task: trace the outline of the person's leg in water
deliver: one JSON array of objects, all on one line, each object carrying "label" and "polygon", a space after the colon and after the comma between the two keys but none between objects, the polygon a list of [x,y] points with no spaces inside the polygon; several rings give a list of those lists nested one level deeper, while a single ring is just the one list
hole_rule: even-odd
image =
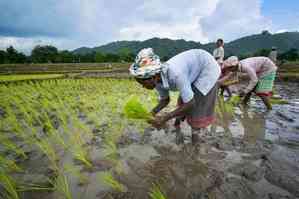
[{"label": "person's leg in water", "polygon": [[272,106],[270,101],[270,97],[266,96],[258,96],[260,97],[267,108],[268,110],[272,110]]},{"label": "person's leg in water", "polygon": [[200,136],[202,130],[201,128],[193,129],[192,127],[192,132],[191,139],[192,145],[196,145],[198,144],[202,141],[202,137],[201,139]]},{"label": "person's leg in water", "polygon": [[175,119],[175,124],[174,122],[176,137],[176,144],[183,144],[184,142],[184,138],[183,134],[181,130],[181,126],[180,126],[182,121],[184,121],[185,117],[179,117]]},{"label": "person's leg in water", "polygon": [[252,94],[252,90],[251,92],[247,93],[244,98],[242,102],[243,105],[246,106],[248,105],[248,103],[250,100]]},{"label": "person's leg in water", "polygon": [[224,89],[225,91],[224,86],[220,86],[220,96],[223,96],[224,94]]}]

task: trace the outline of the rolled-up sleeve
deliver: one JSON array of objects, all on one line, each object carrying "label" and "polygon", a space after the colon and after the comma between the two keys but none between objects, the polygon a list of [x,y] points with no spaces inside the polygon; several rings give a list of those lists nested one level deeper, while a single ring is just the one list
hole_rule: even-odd
[{"label": "rolled-up sleeve", "polygon": [[186,103],[187,103],[193,99],[194,95],[194,93],[191,86],[191,82],[189,81],[187,77],[183,76],[177,76],[176,79],[176,84],[178,89],[180,93],[180,97],[181,97],[183,102]]}]

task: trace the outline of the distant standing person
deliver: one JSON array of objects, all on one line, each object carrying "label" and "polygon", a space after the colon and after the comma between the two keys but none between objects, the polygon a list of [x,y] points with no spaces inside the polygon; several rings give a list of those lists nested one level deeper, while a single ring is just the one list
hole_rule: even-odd
[{"label": "distant standing person", "polygon": [[268,58],[269,57],[276,65],[277,63],[277,56],[278,52],[277,54],[277,48],[276,47],[272,47],[271,53],[270,51]]},{"label": "distant standing person", "polygon": [[244,97],[243,102],[245,104],[247,104],[251,96],[253,92],[262,99],[268,110],[273,109],[270,102],[270,98],[272,95],[272,91],[276,74],[277,66],[267,57],[252,57],[239,61],[237,56],[233,56],[228,58],[228,59],[224,61],[224,66],[230,68],[231,71],[238,71],[244,73],[248,75],[250,79],[248,86],[239,93],[240,97]]},{"label": "distant standing person", "polygon": [[218,39],[216,43],[216,48],[213,52],[213,55],[216,60],[220,66],[222,66],[224,58],[224,44],[223,39]]},{"label": "distant standing person", "polygon": [[[223,77],[227,75],[227,73],[224,69],[223,67],[224,53],[224,43],[223,39],[218,39],[216,43],[216,48],[213,52],[213,55],[219,65],[220,65],[221,69],[221,76],[218,82],[220,86],[220,95],[224,96],[223,95],[225,90],[228,94],[230,98],[231,97],[231,93],[229,87],[223,83],[225,82],[223,78]],[[228,76],[227,76],[228,78],[230,77]]]},{"label": "distant standing person", "polygon": [[[200,133],[202,129],[207,127],[215,121],[215,117],[214,113],[218,87],[217,85],[217,81],[220,75],[220,68],[216,61],[211,54],[204,50],[198,49],[192,49],[181,53],[173,57],[165,63],[160,63],[159,57],[155,54],[151,48],[147,48],[140,51],[135,59],[135,63],[130,66],[130,73],[145,89],[157,89],[159,96],[159,102],[156,107],[151,111],[155,118],[149,122],[157,128],[161,128],[169,120],[173,118],[186,117],[187,121],[192,129],[192,143],[195,144],[200,140]],[[178,107],[169,113],[162,114],[158,114],[161,110],[167,106],[170,102],[169,91],[179,91]]]}]

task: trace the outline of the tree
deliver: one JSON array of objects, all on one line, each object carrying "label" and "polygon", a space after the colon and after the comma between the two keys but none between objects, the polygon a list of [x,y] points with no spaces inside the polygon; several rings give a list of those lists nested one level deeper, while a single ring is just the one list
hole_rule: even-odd
[{"label": "tree", "polygon": [[18,53],[16,49],[15,50],[13,46],[11,46],[6,49],[7,59],[8,63],[17,63],[18,55]]},{"label": "tree", "polygon": [[57,56],[56,57],[55,62],[58,63],[71,63],[75,61],[75,59],[73,53],[72,53],[67,50],[62,50],[64,51],[59,52]]},{"label": "tree", "polygon": [[1,50],[0,51],[0,64],[4,64],[6,61],[6,56],[7,58],[6,51],[2,50]]},{"label": "tree", "polygon": [[271,49],[260,49],[260,50],[253,54],[253,56],[263,56],[268,57],[268,56],[271,51]]},{"label": "tree", "polygon": [[56,47],[48,45],[44,46],[36,45],[38,46],[35,46],[31,53],[32,61],[36,63],[48,63],[55,62],[55,60],[58,54],[58,51]]},{"label": "tree", "polygon": [[14,63],[26,63],[28,60],[25,54],[21,53],[18,53],[17,56],[16,62]]},{"label": "tree", "polygon": [[119,51],[118,56],[119,54],[120,61],[131,62],[135,61],[134,60],[134,56],[135,57],[131,50],[128,48],[121,48]]},{"label": "tree", "polygon": [[105,55],[102,53],[101,52],[97,52],[95,55],[95,62],[100,63],[105,62]]},{"label": "tree", "polygon": [[264,35],[271,35],[271,33],[267,30],[263,30],[261,34]]},{"label": "tree", "polygon": [[119,62],[120,60],[120,59],[119,55],[110,53],[109,53],[105,55],[105,57],[104,61],[107,62]]},{"label": "tree", "polygon": [[278,57],[278,59],[282,60],[295,61],[299,59],[298,49],[293,48],[289,50],[284,53],[280,54]]},{"label": "tree", "polygon": [[95,62],[95,55],[97,54],[93,51],[94,52],[82,55],[79,55],[80,62],[85,63],[91,63]]}]

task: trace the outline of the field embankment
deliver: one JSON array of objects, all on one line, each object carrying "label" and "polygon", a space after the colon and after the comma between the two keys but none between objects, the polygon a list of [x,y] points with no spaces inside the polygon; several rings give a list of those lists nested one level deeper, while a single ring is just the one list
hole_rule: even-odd
[{"label": "field embankment", "polygon": [[[70,63],[68,64],[12,64],[0,65],[0,82],[28,80],[32,80],[64,78],[82,78],[86,77],[93,78],[101,77],[124,78],[129,78],[128,69],[131,63]],[[294,82],[299,81],[299,62],[286,62],[279,66],[278,73],[277,81],[290,81]]]}]

